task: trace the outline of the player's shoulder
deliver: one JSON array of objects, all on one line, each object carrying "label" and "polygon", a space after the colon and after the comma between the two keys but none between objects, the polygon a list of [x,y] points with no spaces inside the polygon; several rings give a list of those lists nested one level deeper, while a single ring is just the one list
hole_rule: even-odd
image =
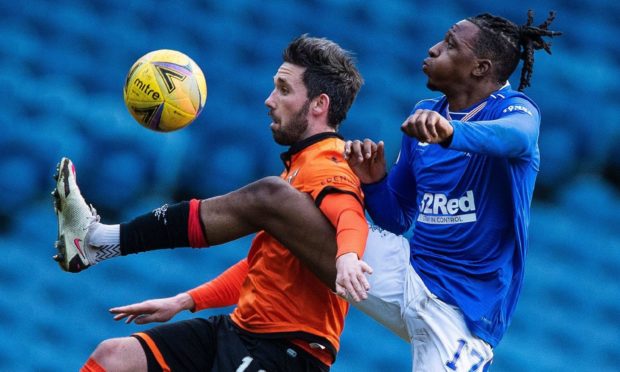
[{"label": "player's shoulder", "polygon": [[330,179],[334,178],[339,179],[348,183],[358,184],[359,181],[350,167],[344,156],[344,141],[338,140],[315,149],[313,156],[311,161],[306,162],[305,169],[306,179]]},{"label": "player's shoulder", "polygon": [[[309,165],[322,167],[326,166],[322,161],[333,160],[344,160],[343,153],[344,155],[345,141],[341,136],[336,136],[324,139],[310,146],[305,150]],[[330,165],[329,161],[327,165]]]},{"label": "player's shoulder", "polygon": [[491,94],[488,100],[489,106],[497,108],[495,109],[502,113],[506,113],[516,111],[520,111],[530,115],[531,116],[539,116],[539,109],[536,103],[531,98],[521,91],[513,90],[508,82],[506,85],[499,90]]},{"label": "player's shoulder", "polygon": [[328,172],[352,172],[347,162],[344,157],[344,142],[342,146],[324,147],[315,153],[311,161],[306,164],[308,168],[315,172],[323,173]]},{"label": "player's shoulder", "polygon": [[345,141],[343,137],[339,135],[332,135],[315,142],[303,149],[302,156],[298,159],[304,163],[304,166],[315,168],[329,167],[333,163],[337,163],[344,160],[344,155]]},{"label": "player's shoulder", "polygon": [[419,109],[436,110],[444,104],[445,100],[445,95],[444,95],[437,97],[433,98],[423,99],[417,102],[414,107],[412,111],[412,113]]}]

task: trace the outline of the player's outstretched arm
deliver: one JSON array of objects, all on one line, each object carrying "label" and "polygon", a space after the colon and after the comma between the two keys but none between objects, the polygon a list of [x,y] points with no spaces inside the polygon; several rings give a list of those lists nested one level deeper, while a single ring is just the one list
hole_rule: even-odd
[{"label": "player's outstretched arm", "polygon": [[145,324],[153,322],[166,322],[183,310],[197,311],[210,308],[229,306],[237,303],[242,285],[247,275],[249,266],[246,259],[242,259],[212,280],[188,291],[172,297],[149,300],[140,303],[109,309],[114,316],[114,320],[120,320],[125,319],[127,324],[133,321],[137,324]]}]

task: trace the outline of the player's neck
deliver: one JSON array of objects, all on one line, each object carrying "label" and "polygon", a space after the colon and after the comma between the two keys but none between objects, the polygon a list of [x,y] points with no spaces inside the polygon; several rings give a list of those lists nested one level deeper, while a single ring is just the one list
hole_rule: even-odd
[{"label": "player's neck", "polygon": [[336,129],[335,129],[331,127],[326,124],[321,124],[323,125],[309,125],[308,128],[301,137],[300,141],[301,140],[308,138],[317,134],[328,132],[336,132]]},{"label": "player's neck", "polygon": [[446,93],[447,100],[451,111],[460,111],[469,107],[476,103],[481,101],[487,98],[495,91],[502,87],[502,85],[498,83],[494,82],[478,86],[468,90],[463,90],[458,92]]}]

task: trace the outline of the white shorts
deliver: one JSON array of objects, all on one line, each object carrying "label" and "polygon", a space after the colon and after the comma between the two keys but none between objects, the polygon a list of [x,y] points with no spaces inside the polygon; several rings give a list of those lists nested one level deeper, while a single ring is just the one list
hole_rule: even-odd
[{"label": "white shorts", "polygon": [[411,343],[414,372],[431,371],[485,371],[492,361],[493,353],[491,346],[470,332],[459,309],[444,302],[431,293],[410,264],[410,248],[407,239],[376,227],[371,227],[363,259],[373,268],[373,274],[369,276],[370,289],[368,298],[358,303],[351,301],[353,305],[385,326],[399,336]]}]

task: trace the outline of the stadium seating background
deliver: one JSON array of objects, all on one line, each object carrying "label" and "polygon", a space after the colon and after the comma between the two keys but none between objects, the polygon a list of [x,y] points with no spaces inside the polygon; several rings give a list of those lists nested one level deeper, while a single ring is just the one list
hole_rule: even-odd
[{"label": "stadium seating background", "polygon": [[[0,0],[0,320],[0,371],[76,371],[101,339],[129,334],[142,327],[113,322],[107,308],[180,292],[213,277],[246,254],[249,238],[205,251],[182,249],[121,258],[76,275],[63,273],[51,259],[57,229],[50,196],[55,166],[62,155],[74,159],[84,195],[100,210],[104,222],[117,222],[167,203],[190,197],[207,197],[228,191],[262,176],[280,173],[279,153],[284,150],[272,142],[264,100],[272,88],[272,76],[281,62],[281,49],[300,33],[329,37],[355,52],[366,82],[341,132],[347,137],[385,139],[389,158],[394,158],[399,144],[399,126],[416,101],[436,94],[428,91],[420,67],[429,47],[439,40],[455,21],[488,10],[524,24],[528,7],[537,10],[536,23],[542,22],[548,9],[559,10],[552,28],[566,32],[553,43],[553,56],[537,52],[530,95],[541,106],[543,119],[540,140],[542,163],[531,220],[531,241],[524,289],[511,328],[496,351],[494,371],[568,371],[617,370],[620,363],[620,164],[618,111],[620,50],[619,33],[620,3],[608,0],[574,1],[455,2],[318,0],[304,1],[219,1],[71,0],[15,2]],[[128,69],[140,55],[159,48],[179,49],[193,57],[207,75],[209,94],[205,110],[194,124],[182,131],[165,135],[147,131],[134,122],[123,105],[121,88]],[[409,346],[353,309],[342,339],[342,350],[333,371],[409,370]],[[510,80],[518,86],[518,75]]]}]

